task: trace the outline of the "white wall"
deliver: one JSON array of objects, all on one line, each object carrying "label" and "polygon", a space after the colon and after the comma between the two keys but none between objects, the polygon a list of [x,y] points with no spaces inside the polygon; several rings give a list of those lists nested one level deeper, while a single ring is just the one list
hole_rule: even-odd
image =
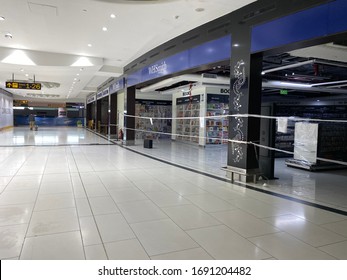
[{"label": "white wall", "polygon": [[13,97],[11,97],[0,92],[0,130],[4,128],[11,127],[13,127]]},{"label": "white wall", "polygon": [[117,112],[119,112],[120,113],[118,121],[118,129],[122,128],[123,130],[124,126],[124,117],[125,103],[125,96],[124,92],[121,92],[117,94]]},{"label": "white wall", "polygon": [[136,99],[154,100],[160,100],[171,101],[172,99],[172,95],[170,94],[161,94],[157,92],[145,93],[143,93],[138,90],[136,92]]}]

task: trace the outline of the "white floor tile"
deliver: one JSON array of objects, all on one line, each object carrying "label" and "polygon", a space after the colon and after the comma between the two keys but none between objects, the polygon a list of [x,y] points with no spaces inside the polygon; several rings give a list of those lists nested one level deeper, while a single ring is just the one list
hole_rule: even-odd
[{"label": "white floor tile", "polygon": [[72,183],[68,182],[63,182],[65,183],[49,183],[41,184],[40,190],[40,194],[50,194],[67,193],[71,193],[73,192]]},{"label": "white floor tile", "polygon": [[75,198],[86,198],[87,196],[86,192],[82,184],[82,182],[80,186],[80,184],[73,184],[73,191]]},{"label": "white floor tile", "polygon": [[116,190],[112,189],[111,191],[110,189],[110,194],[116,203],[127,202],[131,201],[146,200],[148,199],[143,192],[140,191],[135,189],[126,189]]},{"label": "white floor tile", "polygon": [[134,181],[135,186],[145,193],[153,192],[168,191],[170,190],[167,186],[160,182],[156,180],[143,180],[139,181]]},{"label": "white floor tile", "polygon": [[249,240],[259,247],[267,252],[277,259],[282,260],[329,260],[334,258],[327,254],[297,239],[286,233],[278,233],[266,235],[261,237],[250,238]]},{"label": "white floor tile", "polygon": [[149,258],[147,254],[137,239],[129,239],[131,240],[127,240],[109,243],[105,243],[105,246],[108,257],[111,260],[148,260]]},{"label": "white floor tile", "polygon": [[33,210],[33,204],[27,204],[29,205],[21,204],[23,205],[18,205],[0,206],[0,226],[7,226],[21,224],[28,224]]},{"label": "white floor tile", "polygon": [[[98,220],[98,224],[103,239],[125,243],[136,238],[128,223],[135,224],[168,221],[174,230],[169,234],[170,227],[161,225],[154,235],[163,244],[157,249],[156,244],[152,246],[149,237],[147,247],[154,251],[166,251],[157,255],[150,255],[154,259],[207,259],[216,257],[194,243],[195,248],[187,248],[186,234],[182,229],[196,231],[219,227],[212,223],[224,223],[227,227],[225,231],[219,230],[218,236],[223,236],[222,232],[235,232],[237,237],[259,238],[271,249],[266,253],[275,252],[274,258],[299,258],[318,258],[332,257],[346,259],[344,254],[347,235],[346,216],[337,214],[313,207],[262,193],[195,173],[144,157],[114,145],[89,145],[77,146],[77,142],[72,146],[54,146],[0,147],[0,228],[23,226],[30,222],[27,240],[39,237],[75,232],[88,244],[96,243],[96,225],[90,222],[92,218],[91,203]],[[286,167],[283,160],[276,159],[276,170],[279,180],[258,182],[255,187],[285,194],[347,211],[346,170],[340,170],[314,173]],[[171,160],[179,164],[200,169],[225,178],[225,172],[219,168],[226,165],[227,145],[220,145],[205,149],[168,140],[155,143],[157,149],[144,149],[142,143],[132,148]],[[78,143],[109,143],[86,129],[60,128],[42,128],[38,132],[44,144],[44,133],[55,136],[59,135],[59,144],[63,144],[78,132]],[[102,244],[87,246],[81,241],[88,259],[108,259]],[[0,143],[13,140],[12,136],[22,128],[16,128],[10,133],[1,131]],[[282,233],[271,233],[276,226],[276,221],[280,221]],[[213,244],[201,234],[202,240],[214,250]],[[220,254],[216,253],[220,258],[228,255],[223,247]],[[328,254],[314,248],[308,244],[324,248]],[[33,138],[26,137],[27,144],[35,144]],[[115,210],[115,203],[114,199],[123,208]],[[176,239],[178,234],[178,248],[174,248]],[[271,240],[275,243],[278,238],[278,245],[271,246]],[[226,240],[235,240],[227,234]],[[274,240],[267,238],[274,235]],[[48,253],[44,258],[50,258]],[[255,258],[253,254],[249,259]]]},{"label": "white floor tile", "polygon": [[43,184],[58,183],[71,182],[71,178],[69,173],[67,172],[64,173],[51,174],[47,174],[43,175],[41,184],[42,183]]},{"label": "white floor tile", "polygon": [[179,226],[184,230],[213,226],[221,224],[219,221],[197,207],[193,205],[181,205],[183,206],[178,206],[163,208],[163,211]]},{"label": "white floor tile", "polygon": [[131,226],[139,240],[145,249],[148,255],[150,256],[162,254],[177,251],[199,247],[188,235],[175,224],[170,220],[160,220],[156,221],[146,222],[132,224]]},{"label": "white floor tile", "polygon": [[109,194],[105,187],[100,183],[94,185],[93,184],[87,185],[84,186],[86,193],[88,197],[93,197],[108,196]]},{"label": "white floor tile", "polygon": [[229,211],[210,213],[214,217],[242,236],[247,238],[252,237],[259,236],[271,233],[279,232],[280,230],[261,220],[241,210],[233,210]]},{"label": "white floor tile", "polygon": [[0,205],[8,205],[27,204],[31,204],[35,202],[37,196],[38,190],[25,190],[11,191],[7,191],[5,190],[0,196]]},{"label": "white floor tile", "polygon": [[239,199],[231,201],[236,205],[234,206],[236,206],[244,211],[249,213],[259,218],[265,218],[274,216],[278,216],[282,215],[289,214],[289,212],[280,208],[252,198],[242,198],[244,199]]},{"label": "white floor tile", "polygon": [[244,188],[242,188],[242,192],[240,191],[238,192],[233,190],[232,188],[233,184],[232,186],[230,183],[228,187],[222,186],[215,186],[209,189],[208,191],[216,196],[225,200],[232,200],[246,198],[247,196],[246,192]]},{"label": "white floor tile", "polygon": [[83,243],[84,246],[94,245],[101,244],[101,239],[93,217],[81,217],[79,219],[81,231]]},{"label": "white floor tile", "polygon": [[165,254],[154,256],[151,257],[152,260],[213,260],[213,259],[206,251],[201,248],[194,248],[196,249],[191,249]]},{"label": "white floor tile", "polygon": [[190,236],[215,259],[224,260],[228,260],[232,259],[236,260],[245,259],[252,259],[257,260],[272,257],[264,251],[259,248],[224,225],[219,226],[209,227],[200,229],[196,229],[187,231]]},{"label": "white floor tile", "polygon": [[181,195],[201,194],[207,193],[204,190],[184,180],[177,180],[177,182],[175,182],[167,184],[169,188]]},{"label": "white floor tile", "polygon": [[319,249],[336,258],[342,260],[347,260],[347,241],[342,242],[320,247]]},{"label": "white floor tile", "polygon": [[191,204],[191,202],[178,194],[177,193],[170,190],[171,191],[151,192],[146,194],[152,201],[160,207],[165,207],[178,205],[182,205]]},{"label": "white floor tile", "polygon": [[187,199],[202,209],[207,212],[213,212],[236,209],[235,208],[232,204],[231,204],[226,201],[219,198],[213,195],[209,194],[201,194],[197,195],[193,195],[183,196]]},{"label": "white floor tile", "polygon": [[27,176],[18,176],[14,177],[11,181],[7,186],[7,190],[22,190],[39,189],[42,175],[29,175]]},{"label": "white floor tile", "polygon": [[78,230],[73,232],[69,232],[42,236],[30,237],[25,240],[22,253],[20,259],[27,260],[81,260],[85,259],[80,232]]},{"label": "white floor tile", "polygon": [[321,225],[321,227],[325,228],[331,231],[341,235],[347,238],[347,220],[344,220],[344,221],[332,223]]},{"label": "white floor tile", "polygon": [[76,208],[68,208],[66,209],[62,209],[34,212],[31,219],[27,235],[28,236],[46,235],[49,234],[80,230],[77,218]]},{"label": "white floor tile", "polygon": [[265,219],[265,220],[278,228],[307,243],[315,247],[321,246],[342,241],[346,240],[346,238],[333,232],[313,224],[305,220],[293,215],[284,215]]},{"label": "white floor tile", "polygon": [[112,196],[105,196],[103,197],[90,197],[89,200],[90,205],[93,213],[93,215],[98,215],[115,213],[119,213],[119,210],[115,203],[111,197]]},{"label": "white floor tile", "polygon": [[341,221],[346,219],[346,216],[345,216],[331,212],[326,211],[318,208],[301,204],[296,203],[291,205],[289,209],[290,212],[299,217],[303,218],[312,222],[319,225],[322,224],[336,222]]},{"label": "white floor tile", "polygon": [[88,199],[86,198],[76,198],[75,201],[77,209],[77,212],[79,217],[91,216],[94,214],[92,214]]},{"label": "white floor tile", "polygon": [[106,215],[95,216],[96,222],[103,242],[111,242],[136,238],[133,232],[121,214],[108,214]]},{"label": "white floor tile", "polygon": [[26,224],[22,224],[20,225],[8,226],[4,226],[0,227],[0,259],[14,258],[19,256],[24,241],[25,235],[28,225]]},{"label": "white floor tile", "polygon": [[106,260],[108,259],[105,252],[104,247],[103,245],[93,245],[89,246],[85,246],[84,249],[85,250],[86,260]]},{"label": "white floor tile", "polygon": [[12,177],[13,176],[1,176],[0,179],[0,186],[5,186],[11,181]]},{"label": "white floor tile", "polygon": [[118,203],[118,206],[128,223],[133,223],[147,221],[163,219],[167,219],[167,215],[162,211],[161,211],[159,207],[149,200],[140,200],[142,201],[137,201]]},{"label": "white floor tile", "polygon": [[72,193],[59,193],[57,194],[39,194],[37,201],[35,205],[34,211],[40,211],[56,209],[70,208],[74,208],[75,207],[75,203],[74,198]]}]

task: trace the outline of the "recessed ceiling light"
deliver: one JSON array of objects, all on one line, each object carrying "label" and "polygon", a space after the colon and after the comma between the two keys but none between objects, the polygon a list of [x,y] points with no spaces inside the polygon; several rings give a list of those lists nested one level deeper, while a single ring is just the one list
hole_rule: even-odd
[{"label": "recessed ceiling light", "polygon": [[89,44],[86,46],[91,47],[92,47],[92,44]]},{"label": "recessed ceiling light", "polygon": [[5,19],[5,17],[1,16],[0,17],[0,21],[4,21]]},{"label": "recessed ceiling light", "polygon": [[8,33],[5,33],[4,37],[10,39],[14,38],[13,37],[13,36],[10,32],[6,32]]},{"label": "recessed ceiling light", "polygon": [[80,71],[84,71],[84,68],[80,68]]},{"label": "recessed ceiling light", "polygon": [[79,76],[81,74],[78,73],[75,75]]},{"label": "recessed ceiling light", "polygon": [[19,70],[22,72],[25,70],[22,68]]},{"label": "recessed ceiling light", "polygon": [[115,17],[116,19],[116,15],[115,14],[111,14],[110,17],[114,19]]},{"label": "recessed ceiling light", "polygon": [[25,74],[26,77],[30,76],[28,75],[30,74]]},{"label": "recessed ceiling light", "polygon": [[103,27],[102,29],[103,31],[107,31],[108,30],[107,27]]}]

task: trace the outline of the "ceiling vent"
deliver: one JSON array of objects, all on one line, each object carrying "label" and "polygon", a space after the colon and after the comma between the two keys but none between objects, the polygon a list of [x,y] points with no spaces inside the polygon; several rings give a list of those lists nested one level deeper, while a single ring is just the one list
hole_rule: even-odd
[{"label": "ceiling vent", "polygon": [[216,74],[204,73],[202,74],[202,78],[217,79],[218,77]]}]

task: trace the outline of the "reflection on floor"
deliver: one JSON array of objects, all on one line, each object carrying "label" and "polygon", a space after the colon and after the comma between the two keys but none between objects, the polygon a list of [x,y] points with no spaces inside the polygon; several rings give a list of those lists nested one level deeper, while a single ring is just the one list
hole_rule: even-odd
[{"label": "reflection on floor", "polygon": [[[347,216],[334,213],[218,180],[143,156],[116,145],[65,145],[69,135],[78,135],[84,139],[83,144],[108,143],[87,131],[74,128],[55,128],[59,140],[56,145],[24,146],[0,146],[0,259],[154,259],[312,259],[347,259]],[[1,144],[13,141],[7,138],[18,134],[15,128],[13,131],[0,132]],[[28,139],[32,132],[25,129],[24,139]]]},{"label": "reflection on floor", "polygon": [[12,146],[35,145],[70,145],[93,144],[108,144],[108,141],[98,136],[93,133],[82,128],[70,127],[39,127],[37,131],[30,131],[28,127],[15,127],[17,128],[1,131],[0,146]]},{"label": "reflection on floor", "polygon": [[[288,167],[285,164],[285,159],[282,158],[275,161],[275,176],[278,180],[262,180],[255,184],[250,183],[249,185],[262,189],[296,198],[341,210],[347,211],[347,169],[315,172],[310,172],[305,170]],[[200,171],[209,173],[225,179],[225,173],[221,168],[227,165],[227,145],[215,145],[204,148],[189,144],[167,140],[154,141],[153,145],[153,149],[145,149],[141,140],[137,140],[136,145],[129,148],[149,155]]]}]

